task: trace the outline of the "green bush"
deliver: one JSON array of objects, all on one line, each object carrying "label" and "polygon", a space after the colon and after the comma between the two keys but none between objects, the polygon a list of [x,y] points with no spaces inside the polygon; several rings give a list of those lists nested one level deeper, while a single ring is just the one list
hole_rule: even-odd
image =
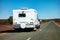
[{"label": "green bush", "polygon": [[11,25],[13,23],[13,19],[11,15],[8,20]]}]

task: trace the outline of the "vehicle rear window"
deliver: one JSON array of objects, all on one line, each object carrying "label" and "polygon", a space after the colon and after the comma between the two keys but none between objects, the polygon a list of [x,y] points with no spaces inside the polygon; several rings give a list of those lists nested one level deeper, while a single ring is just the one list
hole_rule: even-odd
[{"label": "vehicle rear window", "polygon": [[26,14],[19,14],[19,17],[26,17]]}]

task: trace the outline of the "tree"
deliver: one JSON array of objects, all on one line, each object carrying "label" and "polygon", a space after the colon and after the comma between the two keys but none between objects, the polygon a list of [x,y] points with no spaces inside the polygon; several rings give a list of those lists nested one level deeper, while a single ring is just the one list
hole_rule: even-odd
[{"label": "tree", "polygon": [[8,20],[11,25],[13,22],[13,17],[11,15]]}]

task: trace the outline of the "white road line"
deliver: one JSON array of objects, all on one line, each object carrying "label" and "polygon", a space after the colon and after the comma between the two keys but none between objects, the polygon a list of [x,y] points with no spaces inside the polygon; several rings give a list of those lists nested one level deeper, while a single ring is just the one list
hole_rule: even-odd
[{"label": "white road line", "polygon": [[28,37],[27,40],[31,40],[31,37]]}]

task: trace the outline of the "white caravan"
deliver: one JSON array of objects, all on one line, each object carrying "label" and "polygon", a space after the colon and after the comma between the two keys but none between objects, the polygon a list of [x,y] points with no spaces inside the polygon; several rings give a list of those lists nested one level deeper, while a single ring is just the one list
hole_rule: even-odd
[{"label": "white caravan", "polygon": [[40,28],[40,22],[38,20],[38,15],[36,10],[34,9],[23,9],[19,10],[13,10],[13,26],[15,29],[20,28],[24,29],[27,28],[36,28],[34,29],[39,28]]}]

